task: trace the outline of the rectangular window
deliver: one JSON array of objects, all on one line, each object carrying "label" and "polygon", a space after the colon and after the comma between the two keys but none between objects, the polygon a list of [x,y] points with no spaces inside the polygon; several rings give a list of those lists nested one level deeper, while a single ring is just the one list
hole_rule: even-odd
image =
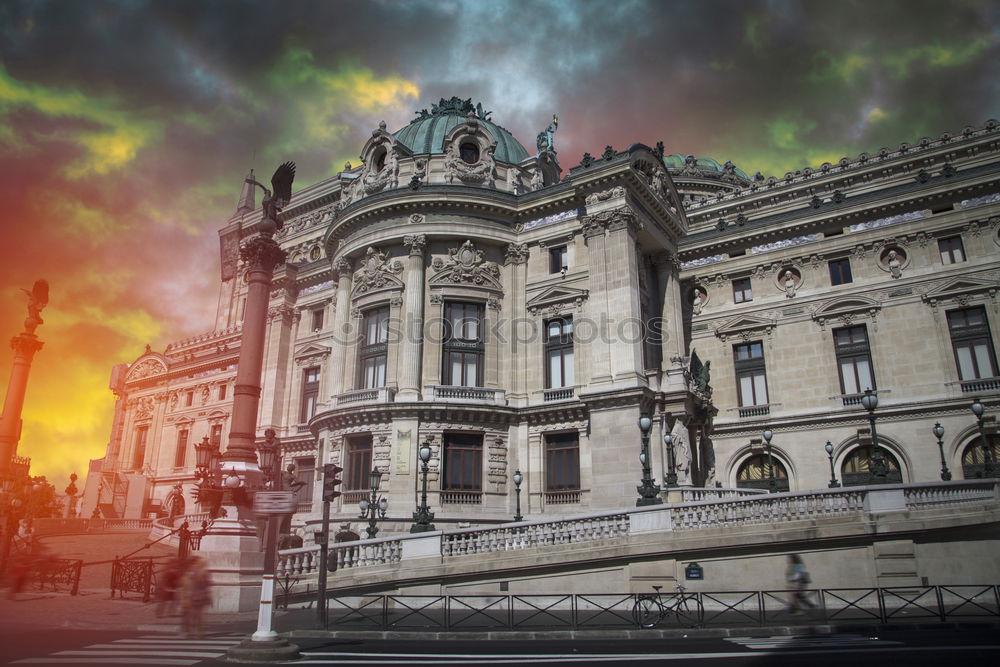
[{"label": "rectangular window", "polygon": [[300,423],[307,423],[315,414],[319,390],[320,371],[319,367],[312,367],[303,370],[303,377],[301,394]]},{"label": "rectangular window", "polygon": [[956,236],[939,239],[938,244],[942,264],[952,264],[965,261],[964,247],[960,236]]},{"label": "rectangular window", "polygon": [[345,475],[344,480],[345,490],[368,490],[370,486],[369,474],[372,468],[372,436],[368,434],[348,438],[345,459]]},{"label": "rectangular window", "polygon": [[299,487],[296,498],[297,502],[300,507],[306,507],[311,506],[313,495],[315,476],[315,457],[295,458],[295,474],[296,480],[302,482],[303,486]]},{"label": "rectangular window", "polygon": [[734,346],[735,364],[740,407],[766,405],[768,401],[765,366],[762,343],[758,341]]},{"label": "rectangular window", "polygon": [[483,304],[447,302],[444,309],[445,315],[443,349],[442,383],[447,385],[477,387],[482,386],[482,373],[484,350],[483,325]]},{"label": "rectangular window", "polygon": [[833,334],[840,378],[842,394],[857,394],[862,393],[867,389],[875,389],[869,345],[865,324],[864,325],[834,329]]},{"label": "rectangular window", "polygon": [[223,424],[214,424],[211,426],[210,437],[210,444],[216,449],[221,450],[222,440],[222,434]]},{"label": "rectangular window", "polygon": [[546,465],[546,492],[552,493],[556,492],[575,491],[580,490],[579,445],[577,433],[545,435]]},{"label": "rectangular window", "polygon": [[324,321],[324,312],[322,309],[312,310],[312,331],[315,332],[322,330]]},{"label": "rectangular window", "polygon": [[852,276],[850,262],[848,258],[838,260],[830,261],[828,265],[829,269],[831,285],[835,286],[852,282]]},{"label": "rectangular window", "polygon": [[566,316],[561,318],[548,321],[546,325],[545,341],[546,371],[546,388],[572,387],[574,383],[573,330],[573,325],[571,316]]},{"label": "rectangular window", "polygon": [[751,281],[748,277],[743,279],[738,279],[733,281],[733,285],[734,303],[742,303],[752,301],[752,296]]},{"label": "rectangular window", "polygon": [[549,272],[553,274],[562,272],[564,269],[568,269],[568,249],[566,245],[549,249]]},{"label": "rectangular window", "polygon": [[144,424],[136,429],[132,466],[132,470],[141,470],[143,467],[147,445],[149,426]]},{"label": "rectangular window", "polygon": [[227,393],[227,385],[220,385],[218,389],[218,400],[222,401],[226,399]]},{"label": "rectangular window", "polygon": [[965,381],[993,377],[997,377],[997,364],[985,308],[980,306],[947,312],[948,324],[960,380]]},{"label": "rectangular window", "polygon": [[461,491],[473,493],[481,493],[482,487],[482,462],[483,436],[479,434],[444,434],[444,481],[442,489],[449,491]]},{"label": "rectangular window", "polygon": [[175,454],[174,467],[183,467],[185,463],[186,453],[188,447],[189,435],[189,430],[183,429],[178,432]]},{"label": "rectangular window", "polygon": [[193,405],[194,395],[194,391],[187,391],[185,398],[185,404],[188,408]]},{"label": "rectangular window", "polygon": [[359,348],[359,374],[358,383],[359,387],[367,389],[385,386],[388,340],[389,307],[385,306],[366,311],[363,316],[362,329],[362,339]]}]

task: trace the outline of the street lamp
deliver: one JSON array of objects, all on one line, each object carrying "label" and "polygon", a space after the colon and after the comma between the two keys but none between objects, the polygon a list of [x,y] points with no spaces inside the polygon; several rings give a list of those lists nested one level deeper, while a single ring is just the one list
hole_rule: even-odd
[{"label": "street lamp", "polygon": [[523,480],[522,473],[518,470],[516,470],[513,476],[514,486],[515,484],[516,504],[516,512],[514,518],[515,523],[523,520],[520,509],[520,486]]},{"label": "street lamp", "polygon": [[870,424],[872,438],[873,452],[870,468],[869,483],[874,484],[888,482],[888,465],[881,449],[878,443],[875,421],[875,410],[878,405],[878,397],[870,388],[865,390],[864,395],[861,399],[861,403],[867,411]]},{"label": "street lamp", "polygon": [[387,508],[387,500],[383,497],[378,496],[382,473],[375,467],[370,474],[370,486],[371,494],[370,498],[362,498],[359,504],[361,511],[360,518],[368,520],[369,526],[366,530],[369,539],[373,539],[376,537],[378,530],[376,523],[379,518],[384,519]]},{"label": "street lamp", "polygon": [[670,431],[664,433],[663,439],[668,457],[668,470],[666,478],[666,487],[671,488],[677,487],[677,477],[676,470],[675,453],[673,445],[674,437]]},{"label": "street lamp", "polygon": [[994,477],[994,470],[992,456],[983,425],[984,404],[976,397],[970,408],[976,417],[980,436],[980,441],[983,452],[984,462],[983,477]]},{"label": "street lamp", "polygon": [[773,431],[769,428],[764,430],[762,435],[765,442],[768,461],[768,488],[770,493],[775,493],[777,490],[777,484],[774,473],[774,468],[771,444],[771,441],[773,437]]},{"label": "street lamp", "polygon": [[267,435],[272,437],[259,446],[257,450],[259,466],[264,473],[265,481],[265,487],[273,491],[280,491],[280,475],[277,474],[277,468],[279,456],[279,447],[275,438],[273,438],[274,432],[268,428]]},{"label": "street lamp", "polygon": [[638,424],[641,434],[641,448],[639,459],[643,467],[641,484],[636,487],[640,497],[636,502],[636,506],[644,506],[662,504],[662,498],[659,497],[660,487],[655,484],[651,476],[651,471],[649,453],[649,436],[652,425],[652,420],[648,415],[644,414],[639,417]]},{"label": "street lamp", "polygon": [[427,532],[436,530],[432,522],[434,517],[434,513],[430,511],[427,501],[427,480],[429,469],[428,463],[431,457],[432,450],[428,442],[424,442],[418,449],[418,457],[422,463],[421,472],[422,476],[421,497],[421,502],[417,509],[413,514],[414,523],[411,526],[410,533],[414,533]]},{"label": "street lamp", "polygon": [[827,488],[838,488],[841,486],[837,479],[836,479],[834,467],[833,458],[834,445],[829,441],[827,441],[824,448],[828,455],[831,475],[831,480]]},{"label": "street lamp", "polygon": [[941,473],[941,478],[944,482],[952,479],[951,471],[948,470],[943,452],[943,443],[942,441],[945,430],[937,421],[932,429],[933,434],[937,439],[937,444],[939,451],[942,468]]}]

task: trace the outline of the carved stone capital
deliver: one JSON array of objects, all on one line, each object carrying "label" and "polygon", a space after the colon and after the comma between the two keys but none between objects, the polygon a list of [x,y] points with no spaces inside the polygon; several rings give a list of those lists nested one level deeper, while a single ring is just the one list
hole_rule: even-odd
[{"label": "carved stone capital", "polygon": [[529,251],[526,243],[511,243],[506,247],[504,265],[517,264],[523,264],[527,262]]},{"label": "carved stone capital", "polygon": [[40,341],[32,334],[27,334],[23,333],[15,336],[11,340],[11,346],[14,350],[16,354],[27,357],[29,361],[37,351],[41,349],[44,343]]},{"label": "carved stone capital", "polygon": [[345,277],[350,278],[351,274],[351,262],[345,257],[341,257],[334,261],[333,266],[334,272],[338,274],[338,279]]},{"label": "carved stone capital", "polygon": [[426,246],[426,235],[422,234],[404,235],[403,243],[409,250],[409,255],[412,256],[422,257],[424,254]]},{"label": "carved stone capital", "polygon": [[297,314],[294,308],[286,304],[281,304],[268,310],[267,315],[268,321],[280,320],[287,325],[291,324]]},{"label": "carved stone capital", "polygon": [[240,260],[252,271],[263,271],[271,274],[277,265],[285,261],[287,254],[273,239],[262,235],[255,235],[245,240],[240,247]]}]

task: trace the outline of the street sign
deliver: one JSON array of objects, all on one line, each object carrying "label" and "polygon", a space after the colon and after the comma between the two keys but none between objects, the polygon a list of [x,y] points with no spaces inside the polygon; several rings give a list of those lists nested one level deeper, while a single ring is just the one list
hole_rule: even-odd
[{"label": "street sign", "polygon": [[277,514],[294,513],[297,505],[294,492],[289,491],[258,491],[254,497],[254,511],[259,514]]},{"label": "street sign", "polygon": [[703,580],[704,578],[703,568],[697,563],[688,563],[685,569],[685,578],[688,580]]}]

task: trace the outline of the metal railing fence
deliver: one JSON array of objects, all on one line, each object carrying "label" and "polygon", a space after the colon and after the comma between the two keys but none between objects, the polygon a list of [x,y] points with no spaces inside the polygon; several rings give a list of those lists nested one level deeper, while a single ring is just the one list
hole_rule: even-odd
[{"label": "metal railing fence", "polygon": [[[595,628],[637,628],[637,621],[633,610],[638,600],[652,593],[576,594],[410,595],[377,595],[333,596],[327,597],[327,629],[401,631],[544,630],[573,630]],[[927,586],[809,589],[805,598],[815,606],[807,612],[809,620],[846,623],[951,622],[1000,618],[1000,585],[940,585]],[[793,590],[766,590],[758,591],[684,592],[688,610],[681,620],[669,613],[657,627],[759,627],[791,621],[790,601]],[[285,595],[284,603],[302,598],[301,594]],[[664,602],[672,601],[677,594],[663,594]]]}]

